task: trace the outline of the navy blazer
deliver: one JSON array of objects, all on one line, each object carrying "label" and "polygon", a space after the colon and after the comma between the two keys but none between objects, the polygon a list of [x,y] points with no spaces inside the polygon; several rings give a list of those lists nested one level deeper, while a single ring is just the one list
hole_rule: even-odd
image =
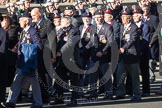
[{"label": "navy blazer", "polygon": [[[87,47],[89,48],[91,47],[95,44],[94,41],[94,36],[96,32],[96,28],[95,25],[90,24],[89,26],[90,30],[89,29],[90,35],[90,40],[84,44],[86,45],[82,47],[88,46]],[[84,24],[83,26],[82,24],[79,28],[80,34],[80,40],[81,38],[82,32]],[[83,36],[87,34],[85,34],[86,32],[86,30],[83,35]]]},{"label": "navy blazer", "polygon": [[159,22],[159,18],[156,16],[152,15],[148,15],[148,17],[146,21],[143,19],[145,18],[142,19],[144,23],[145,22],[147,25],[148,23],[148,25],[150,29],[149,31],[150,31],[149,43],[151,39],[158,26]]},{"label": "navy blazer", "polygon": [[[98,35],[98,51],[104,52],[107,51],[108,47],[112,46],[111,45],[112,40],[113,36],[113,30],[111,26],[105,22],[104,22],[100,30],[97,35]],[[106,37],[106,41],[107,39],[106,45],[101,43],[99,40],[99,39],[101,35],[104,35]]]},{"label": "navy blazer", "polygon": [[[100,51],[101,52],[103,52],[104,55],[101,56],[100,58],[96,57],[101,63],[110,62],[111,60],[111,45],[113,37],[113,30],[111,26],[105,22],[104,22],[101,28],[97,34],[98,35],[94,37],[98,39],[94,39],[95,41],[95,51],[96,53]],[[106,42],[105,44],[101,42],[100,41],[100,37],[103,36],[106,38]],[[105,53],[106,51],[106,54],[104,54]]]},{"label": "navy blazer", "polygon": [[150,31],[149,33],[150,29],[149,26],[144,22],[142,20],[140,27],[138,29],[138,33],[140,37],[140,53],[142,51],[146,51],[146,47],[148,49],[149,42],[150,36]]}]

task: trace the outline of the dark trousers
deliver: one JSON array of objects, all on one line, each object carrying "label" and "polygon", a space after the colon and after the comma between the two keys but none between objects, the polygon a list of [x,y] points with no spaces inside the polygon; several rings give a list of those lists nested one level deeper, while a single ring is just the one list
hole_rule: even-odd
[{"label": "dark trousers", "polygon": [[47,71],[44,64],[43,55],[43,51],[40,51],[38,55],[38,80],[40,85],[42,97],[43,102],[45,102],[49,101],[49,97],[48,88],[47,80],[45,74],[47,74]]},{"label": "dark trousers", "polygon": [[149,71],[149,55],[148,51],[149,53],[149,48],[145,47],[147,48],[143,49],[143,50],[140,57],[140,65],[142,80],[142,89],[143,93],[150,93],[150,81],[149,76],[150,78]]},{"label": "dark trousers", "polygon": [[6,89],[7,83],[7,78],[8,80],[7,76],[6,72],[7,74],[6,69],[6,65],[5,56],[2,54],[0,54],[0,69],[1,73],[0,78],[0,102],[5,102]]},{"label": "dark trousers", "polygon": [[63,98],[63,94],[66,90],[67,91],[63,86],[62,84],[61,86],[60,80],[62,80],[65,85],[65,83],[68,84],[69,76],[67,75],[68,71],[64,65],[59,65],[56,69],[56,73],[54,87],[56,89],[56,93],[54,94],[56,94],[56,98],[58,99],[62,99]]}]

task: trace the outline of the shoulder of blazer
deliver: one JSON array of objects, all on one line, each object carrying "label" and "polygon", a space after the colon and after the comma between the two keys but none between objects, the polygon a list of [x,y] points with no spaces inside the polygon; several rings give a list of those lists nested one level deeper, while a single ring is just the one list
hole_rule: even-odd
[{"label": "shoulder of blazer", "polygon": [[79,28],[80,31],[82,31],[84,25],[81,25]]}]

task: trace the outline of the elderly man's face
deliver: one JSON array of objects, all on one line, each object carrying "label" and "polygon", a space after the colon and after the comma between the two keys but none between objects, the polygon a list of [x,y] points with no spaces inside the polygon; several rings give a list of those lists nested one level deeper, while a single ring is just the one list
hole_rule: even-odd
[{"label": "elderly man's face", "polygon": [[122,23],[125,24],[129,24],[131,20],[131,16],[129,15],[123,15],[121,16],[122,20]]},{"label": "elderly man's face", "polygon": [[55,26],[60,26],[61,24],[61,19],[59,18],[54,18],[54,21],[53,22]]},{"label": "elderly man's face", "polygon": [[133,20],[136,24],[137,23],[141,20],[142,14],[134,13],[133,16]]},{"label": "elderly man's face", "polygon": [[148,7],[142,7],[143,13],[143,15],[148,15],[149,11],[150,13],[150,8]]},{"label": "elderly man's face", "polygon": [[100,25],[103,21],[103,15],[95,15],[95,20],[97,25]]},{"label": "elderly man's face", "polygon": [[61,19],[61,27],[64,28],[68,27],[70,25],[67,20],[68,19]]},{"label": "elderly man's face", "polygon": [[111,22],[113,18],[114,17],[110,14],[105,14],[104,17],[105,22]]},{"label": "elderly man's face", "polygon": [[82,20],[84,24],[85,25],[86,25],[90,24],[92,19],[89,17],[83,17]]},{"label": "elderly man's face", "polygon": [[19,23],[21,28],[23,28],[27,27],[28,23],[27,25],[28,21],[28,20],[29,19],[25,18],[21,17],[23,18],[19,18]]},{"label": "elderly man's face", "polygon": [[38,22],[41,18],[41,14],[37,12],[33,11],[31,11],[32,22]]}]

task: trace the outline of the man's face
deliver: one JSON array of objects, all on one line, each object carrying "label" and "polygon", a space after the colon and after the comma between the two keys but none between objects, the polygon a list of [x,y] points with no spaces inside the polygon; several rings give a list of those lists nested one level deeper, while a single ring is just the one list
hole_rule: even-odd
[{"label": "man's face", "polygon": [[86,25],[90,24],[92,19],[89,17],[83,17],[82,20],[84,24],[85,25]]},{"label": "man's face", "polygon": [[103,21],[103,16],[101,15],[95,15],[95,20],[97,25],[100,25]]},{"label": "man's face", "polygon": [[54,21],[53,22],[55,26],[60,26],[61,24],[61,19],[59,18],[54,18]]},{"label": "man's face", "polygon": [[15,12],[15,7],[13,6],[11,6],[9,7],[11,12]]},{"label": "man's face", "polygon": [[105,22],[111,22],[113,18],[114,17],[110,14],[105,14],[104,17]]},{"label": "man's face", "polygon": [[141,14],[135,13],[133,15],[133,20],[135,23],[139,23],[137,22],[141,21]]},{"label": "man's face", "polygon": [[89,12],[90,11],[93,16],[94,14],[97,9],[96,7],[91,7],[93,8],[89,8]]},{"label": "man's face", "polygon": [[57,9],[59,9],[59,3],[54,3],[54,7]]},{"label": "man's face", "polygon": [[64,28],[68,27],[70,25],[67,23],[67,19],[61,19],[61,27]]},{"label": "man's face", "polygon": [[27,25],[27,20],[24,18],[19,18],[19,23],[21,28],[25,28]]},{"label": "man's face", "polygon": [[20,9],[24,10],[25,8],[24,4],[20,4],[22,5],[19,5],[19,9]]},{"label": "man's face", "polygon": [[122,23],[125,24],[129,24],[131,20],[131,16],[129,15],[123,15],[121,16],[122,20]]},{"label": "man's face", "polygon": [[31,11],[32,22],[37,22],[41,19],[41,15],[38,13],[34,11]]},{"label": "man's face", "polygon": [[148,15],[148,14],[150,11],[149,7],[142,7],[143,13],[143,15]]},{"label": "man's face", "polygon": [[46,9],[47,12],[52,13],[54,11],[54,7],[52,6],[48,6]]},{"label": "man's face", "polygon": [[64,10],[64,15],[67,16],[72,16],[73,15],[73,11],[71,10]]},{"label": "man's face", "polygon": [[30,1],[25,1],[25,7],[28,8],[30,7]]}]

